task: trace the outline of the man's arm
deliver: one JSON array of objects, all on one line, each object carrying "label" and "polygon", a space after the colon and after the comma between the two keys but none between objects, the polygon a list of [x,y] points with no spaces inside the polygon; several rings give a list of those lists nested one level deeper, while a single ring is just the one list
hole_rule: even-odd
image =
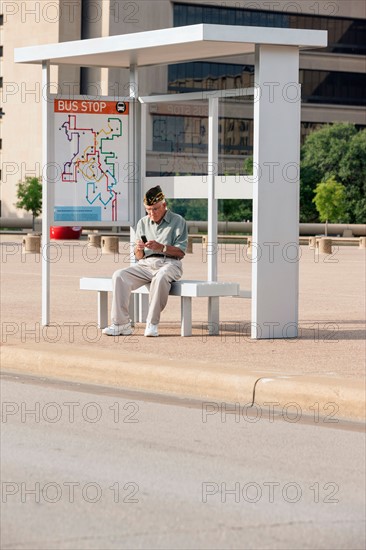
[{"label": "man's arm", "polygon": [[137,240],[134,247],[134,253],[137,260],[139,260],[143,258],[144,256],[144,249],[146,245],[142,240]]},{"label": "man's arm", "polygon": [[145,254],[144,252],[145,244],[141,239],[142,232],[143,230],[142,225],[141,227],[142,222],[140,219],[137,224],[136,231],[136,236],[137,238],[134,247],[134,253],[137,260],[139,260],[143,258]]}]

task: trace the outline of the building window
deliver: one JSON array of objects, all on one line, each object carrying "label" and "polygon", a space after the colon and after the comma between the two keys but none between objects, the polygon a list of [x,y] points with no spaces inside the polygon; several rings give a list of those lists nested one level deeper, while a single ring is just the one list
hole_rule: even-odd
[{"label": "building window", "polygon": [[[159,115],[153,115],[153,150],[187,154],[202,153],[207,153],[208,149],[208,121],[207,117],[200,118],[189,116]],[[227,155],[245,155],[252,154],[253,146],[253,121],[229,118],[220,118],[219,131],[219,153]],[[245,135],[243,136],[243,128],[245,128]]]},{"label": "building window", "polygon": [[366,88],[366,75],[358,73],[335,72],[310,70],[300,70],[300,81],[302,85],[302,103],[340,104],[345,105],[362,106],[366,105],[366,97],[364,92]]},{"label": "building window", "polygon": [[202,6],[181,4],[177,3],[174,7],[174,26],[190,25],[200,23],[222,24],[231,25],[313,29],[328,30],[328,47],[320,50],[329,52],[362,55],[366,55],[366,20],[302,14],[294,13],[234,8],[219,6]]},{"label": "building window", "polygon": [[254,66],[248,65],[243,65],[206,62],[191,62],[168,66],[168,91],[180,92],[184,88],[184,92],[204,90],[246,88],[254,85]]},{"label": "building window", "polygon": [[[319,50],[337,53],[366,54],[366,20],[331,17],[236,8],[211,5],[196,5],[176,3],[174,7],[174,26],[204,23],[293,28],[318,29],[328,30],[328,48]],[[223,89],[246,88],[254,85],[254,67],[250,65],[241,65],[230,63],[194,62],[168,66],[168,90],[172,92],[183,92]],[[365,105],[366,80],[364,74],[335,71],[300,70],[300,80],[302,87],[302,99],[304,103],[340,104],[358,106]]]},{"label": "building window", "polygon": [[[230,89],[240,82],[240,87],[244,88],[254,86],[254,66],[228,64],[195,62],[169,66],[168,75],[168,91],[180,92],[200,91],[210,89]],[[366,74],[339,72],[334,71],[300,70],[299,80],[302,85],[302,102],[307,103],[341,104],[346,105],[362,106],[366,104],[366,96],[364,92],[366,88]]]}]

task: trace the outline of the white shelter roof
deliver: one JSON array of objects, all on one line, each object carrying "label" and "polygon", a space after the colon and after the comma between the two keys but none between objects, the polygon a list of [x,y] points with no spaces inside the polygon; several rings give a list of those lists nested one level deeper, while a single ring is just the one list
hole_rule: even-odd
[{"label": "white shelter roof", "polygon": [[25,47],[15,49],[14,60],[18,63],[38,64],[47,61],[55,65],[74,65],[90,67],[109,67],[128,68],[132,65],[146,66],[175,63],[252,53],[256,44],[295,46],[302,48],[318,48],[327,46],[327,31],[296,29],[204,24],[193,25],[141,32],[129,34]]}]

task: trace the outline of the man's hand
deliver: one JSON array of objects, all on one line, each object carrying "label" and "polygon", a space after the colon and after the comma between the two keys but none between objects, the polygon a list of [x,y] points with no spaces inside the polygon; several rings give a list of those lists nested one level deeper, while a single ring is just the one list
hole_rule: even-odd
[{"label": "man's hand", "polygon": [[[149,249],[158,253],[162,253],[164,245],[154,240],[150,240],[145,243],[141,240],[137,240],[135,244],[135,255],[137,259],[142,259],[144,256],[144,248]],[[179,248],[168,244],[166,255],[174,257],[181,259],[185,256],[185,253]]]},{"label": "man's hand", "polygon": [[144,252],[145,244],[142,240],[137,240],[135,243],[134,253],[137,260],[141,260],[144,256]]},{"label": "man's hand", "polygon": [[135,244],[135,246],[136,250],[143,251],[146,245],[146,243],[145,243],[141,240],[137,240]]},{"label": "man's hand", "polygon": [[154,240],[148,240],[144,245],[144,247],[157,252],[161,252],[163,248],[164,245]]}]

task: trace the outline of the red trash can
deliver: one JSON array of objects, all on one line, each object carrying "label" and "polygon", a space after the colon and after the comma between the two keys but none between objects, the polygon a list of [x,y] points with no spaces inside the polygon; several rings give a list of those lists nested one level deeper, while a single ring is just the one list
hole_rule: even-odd
[{"label": "red trash can", "polygon": [[79,239],[82,233],[82,227],[78,226],[50,226],[50,238],[58,240],[75,240]]}]

